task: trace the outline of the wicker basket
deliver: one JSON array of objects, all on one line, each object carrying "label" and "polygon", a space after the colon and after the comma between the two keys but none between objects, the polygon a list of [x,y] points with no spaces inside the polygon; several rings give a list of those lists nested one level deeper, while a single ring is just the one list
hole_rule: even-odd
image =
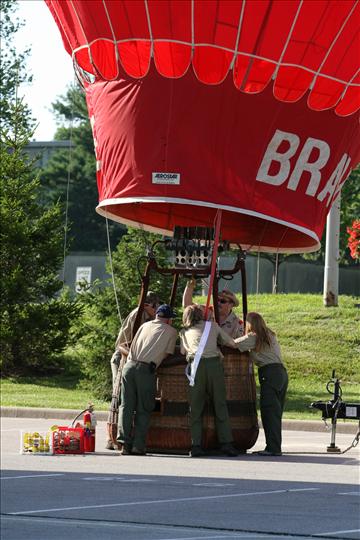
[{"label": "wicker basket", "polygon": [[[186,362],[184,358],[178,366],[166,367],[166,363],[158,369],[158,382],[157,405],[152,417],[147,442],[148,450],[183,452],[188,451],[191,445],[189,426],[189,412],[188,397],[189,385],[185,373]],[[244,451],[252,447],[257,439],[259,430],[256,409],[256,390],[253,366],[247,353],[242,353],[234,349],[224,348],[224,370],[227,393],[227,400],[233,436],[235,446],[240,450]],[[203,448],[212,449],[218,446],[213,413],[209,402],[205,407],[203,418]]]}]

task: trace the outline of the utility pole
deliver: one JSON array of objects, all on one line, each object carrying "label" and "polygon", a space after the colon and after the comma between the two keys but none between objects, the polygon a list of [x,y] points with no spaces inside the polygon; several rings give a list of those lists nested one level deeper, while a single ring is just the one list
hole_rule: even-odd
[{"label": "utility pole", "polygon": [[325,262],[324,275],[323,303],[325,307],[329,307],[338,306],[339,273],[339,246],[340,224],[340,211],[341,197],[340,193],[327,216],[326,233]]}]

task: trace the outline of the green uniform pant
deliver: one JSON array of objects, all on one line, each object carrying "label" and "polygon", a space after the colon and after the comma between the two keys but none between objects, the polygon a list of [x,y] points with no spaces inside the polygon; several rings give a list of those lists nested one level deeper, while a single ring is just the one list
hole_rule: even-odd
[{"label": "green uniform pant", "polygon": [[215,423],[218,439],[221,444],[229,443],[233,440],[230,423],[226,400],[226,392],[224,374],[222,363],[219,357],[214,357],[210,358],[201,358],[196,374],[194,387],[190,387],[190,423],[192,446],[201,446],[202,434],[202,416],[207,396],[209,397],[214,407]]},{"label": "green uniform pant", "polygon": [[281,423],[288,383],[288,376],[285,367],[281,364],[270,364],[259,369],[260,395],[260,408],[262,423],[265,435],[266,443],[266,450],[273,453],[280,453],[282,440],[281,429]]},{"label": "green uniform pant", "polygon": [[121,405],[119,411],[119,434],[118,441],[127,446],[134,446],[140,450],[144,450],[146,445],[146,438],[149,426],[151,413],[154,409],[155,403],[156,377],[155,373],[150,371],[150,365],[130,361],[125,364],[122,372],[121,391]]}]

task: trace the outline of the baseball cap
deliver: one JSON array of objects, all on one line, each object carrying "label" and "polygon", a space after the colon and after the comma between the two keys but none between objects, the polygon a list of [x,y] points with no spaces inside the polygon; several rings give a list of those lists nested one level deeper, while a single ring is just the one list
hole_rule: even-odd
[{"label": "baseball cap", "polygon": [[235,307],[239,306],[239,302],[235,294],[231,291],[227,289],[223,289],[220,293],[219,291],[219,297],[222,297],[231,302]]},{"label": "baseball cap", "polygon": [[156,311],[156,315],[161,316],[159,317],[170,319],[176,317],[176,313],[172,310],[171,306],[167,304],[163,304],[159,306]]}]

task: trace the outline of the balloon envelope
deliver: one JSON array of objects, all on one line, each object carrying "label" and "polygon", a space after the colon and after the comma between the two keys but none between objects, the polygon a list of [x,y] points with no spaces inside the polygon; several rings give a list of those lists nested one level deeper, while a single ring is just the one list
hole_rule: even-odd
[{"label": "balloon envelope", "polygon": [[332,1],[264,0],[251,1],[223,0],[180,1],[156,0],[75,0],[71,2],[46,0],[59,26],[67,50],[72,54],[77,72],[85,83],[89,110],[94,134],[99,192],[98,212],[123,222],[170,234],[175,226],[212,226],[217,208],[223,209],[222,238],[245,247],[267,251],[311,251],[318,248],[326,216],[350,171],[359,162],[360,146],[358,110],[360,77],[358,60],[360,3],[353,0]]}]

